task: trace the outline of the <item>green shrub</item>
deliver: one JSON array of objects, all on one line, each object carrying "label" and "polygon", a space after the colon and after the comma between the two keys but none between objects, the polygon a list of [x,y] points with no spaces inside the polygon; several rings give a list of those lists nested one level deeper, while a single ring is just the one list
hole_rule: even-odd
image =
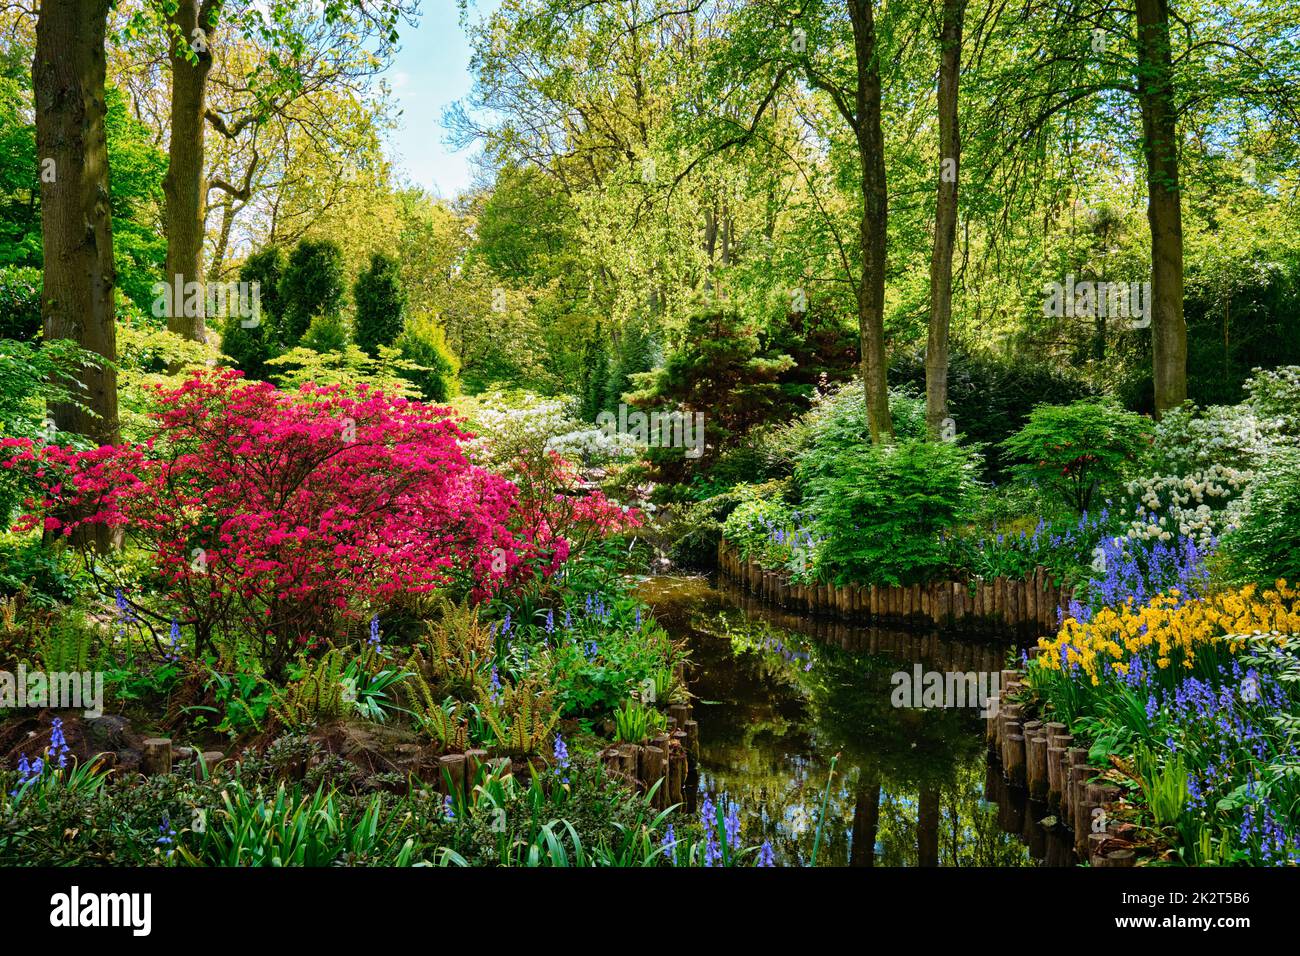
[{"label": "green shrub", "polygon": [[240,282],[256,283],[263,322],[269,317],[278,318],[283,314],[282,303],[279,288],[285,269],[285,258],[280,246],[269,246],[249,256],[240,269],[239,278]]},{"label": "green shrub", "polygon": [[337,244],[330,240],[303,239],[292,251],[278,286],[283,321],[282,327],[286,345],[292,346],[299,343],[316,316],[337,316],[341,308],[344,285],[344,268],[342,252]]},{"label": "green shrub", "polygon": [[1015,462],[1009,470],[1019,479],[1054,494],[1077,513],[1086,512],[1096,499],[1099,491],[1108,490],[1135,470],[1134,466],[1145,456],[1152,438],[1153,426],[1149,419],[1121,408],[1113,402],[1100,399],[1084,399],[1068,405],[1040,405],[1034,408],[1025,426],[1002,445]]},{"label": "green shrub", "polygon": [[[1020,357],[1010,361],[993,355],[973,354],[955,348],[950,357],[948,376],[948,407],[958,429],[971,443],[983,444],[986,477],[1002,482],[1007,463],[1000,444],[1025,425],[1030,409],[1041,403],[1064,403],[1087,397],[1094,390],[1081,378],[1048,365],[1029,362]],[[924,349],[900,356],[891,362],[889,374],[891,384],[923,393],[925,386]]]},{"label": "green shrub", "polygon": [[1236,566],[1250,578],[1261,581],[1269,581],[1281,577],[1291,582],[1300,581],[1300,507],[1300,449],[1278,449],[1260,469],[1248,492],[1239,527],[1227,535],[1228,551]]},{"label": "green shrub", "polygon": [[458,378],[459,362],[447,342],[443,328],[431,316],[409,320],[406,327],[395,343],[403,358],[420,366],[419,370],[403,371],[402,375],[416,386],[425,401],[440,403],[448,401],[457,394],[459,387]]},{"label": "green shrub", "polygon": [[239,281],[257,284],[260,310],[258,325],[246,328],[242,315],[230,314],[224,321],[221,331],[221,349],[223,354],[250,379],[269,380],[271,371],[266,362],[280,354],[283,331],[281,320],[282,313],[279,287],[284,267],[284,258],[280,248],[272,246],[251,255],[239,270]]},{"label": "green shrub", "polygon": [[369,268],[359,275],[354,285],[354,297],[356,305],[354,324],[356,344],[373,357],[377,355],[378,345],[392,345],[403,330],[407,296],[401,280],[399,265],[395,259],[381,252],[376,252],[372,256]]},{"label": "green shrub", "polygon": [[300,342],[301,346],[318,353],[345,352],[352,341],[347,325],[339,314],[323,314],[314,317]]},{"label": "green shrub", "polygon": [[27,267],[0,267],[0,339],[29,340],[37,336],[42,328],[41,305],[42,275],[40,269]]},{"label": "green shrub", "polygon": [[[793,443],[789,450],[796,463],[796,473],[799,486],[804,487],[814,478],[832,477],[847,458],[868,454],[872,447],[866,412],[865,397],[861,384],[853,381],[819,398],[806,416],[804,428],[790,433]],[[904,392],[895,391],[890,393],[890,408],[896,439],[904,441],[926,437],[924,401]]]},{"label": "green shrub", "polygon": [[731,492],[726,492],[699,502],[688,504],[676,515],[670,524],[668,536],[671,542],[668,552],[670,558],[676,566],[694,569],[712,568],[716,563],[718,545],[723,535],[723,524],[740,502],[739,497]]},{"label": "green shrub", "polygon": [[814,542],[812,573],[813,578],[898,585],[928,580],[946,569],[948,550],[943,534],[966,518],[975,491],[976,456],[971,448],[952,442],[935,442],[916,438],[863,448],[845,445],[835,452],[822,452],[816,460],[817,468],[804,484],[804,508],[811,517],[810,528]]}]

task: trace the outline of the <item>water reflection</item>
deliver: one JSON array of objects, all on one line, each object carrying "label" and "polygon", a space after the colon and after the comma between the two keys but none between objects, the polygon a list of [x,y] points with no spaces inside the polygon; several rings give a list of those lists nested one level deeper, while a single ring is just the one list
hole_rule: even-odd
[{"label": "water reflection", "polygon": [[[781,865],[810,865],[823,799],[828,807],[815,862],[835,866],[1013,866],[1070,864],[1068,842],[1038,824],[1047,811],[1040,805],[1028,805],[1023,791],[1008,791],[999,773],[988,771],[981,720],[975,708],[931,709],[896,708],[891,703],[891,674],[919,664],[938,671],[999,671],[1012,644],[955,634],[864,628],[770,612],[738,590],[717,590],[698,578],[654,578],[643,582],[642,591],[666,629],[691,645],[701,751],[698,787],[687,809],[693,812],[701,793],[739,805],[745,846],[769,840]],[[827,793],[831,757],[840,755]]]}]

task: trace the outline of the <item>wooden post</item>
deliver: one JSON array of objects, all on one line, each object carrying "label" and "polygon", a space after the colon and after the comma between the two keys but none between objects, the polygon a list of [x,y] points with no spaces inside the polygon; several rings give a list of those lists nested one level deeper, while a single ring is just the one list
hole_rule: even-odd
[{"label": "wooden post", "polygon": [[147,776],[170,774],[172,770],[172,740],[168,738],[149,738],[144,740],[141,761],[141,771]]},{"label": "wooden post", "polygon": [[668,708],[668,712],[670,716],[675,722],[675,729],[680,730],[684,730],[686,722],[689,718],[690,714],[690,710],[689,705],[682,703],[671,703]]},{"label": "wooden post", "polygon": [[1008,733],[1004,745],[1004,768],[1011,786],[1024,788],[1026,784],[1026,754],[1025,737],[1020,732]]},{"label": "wooden post", "polygon": [[680,804],[684,803],[684,787],[688,770],[686,753],[679,746],[669,751],[668,793],[665,805]]},{"label": "wooden post", "polygon": [[1048,779],[1047,764],[1048,748],[1046,736],[1039,731],[1029,738],[1026,765],[1026,776],[1030,799],[1041,801],[1046,799],[1048,794]]},{"label": "wooden post", "polygon": [[1048,785],[1047,801],[1049,809],[1059,814],[1063,791],[1063,772],[1067,756],[1067,750],[1062,747],[1054,747],[1049,745],[1047,753]]},{"label": "wooden post", "polygon": [[699,728],[698,721],[694,720],[688,720],[685,724],[685,729],[687,736],[687,752],[692,765],[697,764],[699,757]]},{"label": "wooden post", "polygon": [[[640,775],[647,792],[658,782],[663,779],[665,771],[665,752],[661,747],[650,745],[641,748],[641,755]],[[662,783],[656,794],[653,804],[657,809],[663,809],[663,805],[666,798],[665,787]]]},{"label": "wooden post", "polygon": [[439,791],[445,795],[452,795],[456,793],[465,793],[466,759],[465,754],[450,754],[439,757]]}]

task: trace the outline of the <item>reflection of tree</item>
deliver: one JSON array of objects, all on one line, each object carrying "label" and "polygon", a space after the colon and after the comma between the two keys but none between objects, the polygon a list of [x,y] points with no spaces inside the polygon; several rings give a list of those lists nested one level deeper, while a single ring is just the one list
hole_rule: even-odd
[{"label": "reflection of tree", "polygon": [[731,799],[740,805],[745,846],[770,840],[783,865],[806,865],[810,858],[832,753],[841,753],[831,787],[818,864],[832,865],[1024,865],[1030,858],[1018,838],[999,829],[996,809],[982,802],[985,765],[981,722],[974,710],[895,708],[891,702],[891,674],[914,663],[827,645],[735,612],[719,616],[715,591],[682,596],[660,619],[675,637],[688,637],[696,667],[691,680],[701,726],[702,766],[699,784],[717,799]]},{"label": "reflection of tree", "polygon": [[881,792],[879,777],[873,773],[863,773],[859,779],[853,821],[853,842],[849,865],[854,866],[869,867],[874,865],[878,827]]}]

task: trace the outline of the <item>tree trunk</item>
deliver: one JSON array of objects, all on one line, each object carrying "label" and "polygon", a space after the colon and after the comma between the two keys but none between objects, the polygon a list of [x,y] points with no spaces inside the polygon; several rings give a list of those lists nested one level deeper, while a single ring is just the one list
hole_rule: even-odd
[{"label": "tree trunk", "polygon": [[[71,339],[110,362],[116,361],[114,273],[105,114],[105,34],[109,0],[43,0],[37,21],[33,73],[38,157],[54,159],[54,182],[41,181],[43,265],[42,315],[46,340]],[[58,430],[83,434],[102,446],[118,442],[119,427],[115,369],[107,366],[82,370],[84,410],[71,405],[53,405],[49,411]],[[112,545],[113,535],[103,527],[79,539],[105,549]]]},{"label": "tree trunk", "polygon": [[939,843],[940,802],[938,789],[931,786],[921,786],[918,796],[918,818],[917,829],[918,867],[937,867],[939,863],[938,855]]},{"label": "tree trunk", "polygon": [[229,247],[229,242],[234,219],[238,211],[235,207],[236,199],[231,198],[221,206],[222,212],[220,230],[208,272],[208,283],[220,282],[226,253]]},{"label": "tree trunk", "polygon": [[878,832],[881,786],[878,773],[864,771],[863,775],[866,779],[859,781],[855,802],[853,823],[852,842],[849,865],[853,867],[872,867],[875,863],[875,846]]},{"label": "tree trunk", "polygon": [[883,324],[888,206],[881,110],[881,86],[872,0],[847,0],[854,35],[857,72],[855,103],[856,126],[855,131],[862,174],[861,185],[863,204],[860,232],[862,262],[861,279],[857,288],[862,367],[868,423],[873,444],[893,439],[893,431],[889,408]]},{"label": "tree trunk", "polygon": [[1148,194],[1148,216],[1151,234],[1152,274],[1151,317],[1155,411],[1158,416],[1186,400],[1187,333],[1183,309],[1183,250],[1175,105],[1173,86],[1167,0],[1135,0],[1138,29],[1138,86],[1144,136]]},{"label": "tree trunk", "polygon": [[[165,281],[182,290],[187,282],[203,283],[202,257],[206,214],[206,184],[204,174],[204,150],[206,86],[212,63],[210,48],[214,31],[208,23],[213,0],[181,0],[170,21],[179,31],[182,39],[173,39],[170,60],[172,82],[168,171],[163,181],[167,245]],[[186,309],[184,298],[172,301],[168,317],[168,329],[194,341],[207,341],[204,308]]]},{"label": "tree trunk", "polygon": [[945,0],[940,40],[941,52],[937,98],[940,171],[936,202],[934,239],[930,269],[931,298],[929,328],[926,355],[926,410],[928,430],[932,438],[939,438],[943,420],[948,417],[948,400],[949,332],[951,316],[952,270],[958,203],[958,182],[960,162],[960,143],[958,109],[961,46],[966,0]]}]

